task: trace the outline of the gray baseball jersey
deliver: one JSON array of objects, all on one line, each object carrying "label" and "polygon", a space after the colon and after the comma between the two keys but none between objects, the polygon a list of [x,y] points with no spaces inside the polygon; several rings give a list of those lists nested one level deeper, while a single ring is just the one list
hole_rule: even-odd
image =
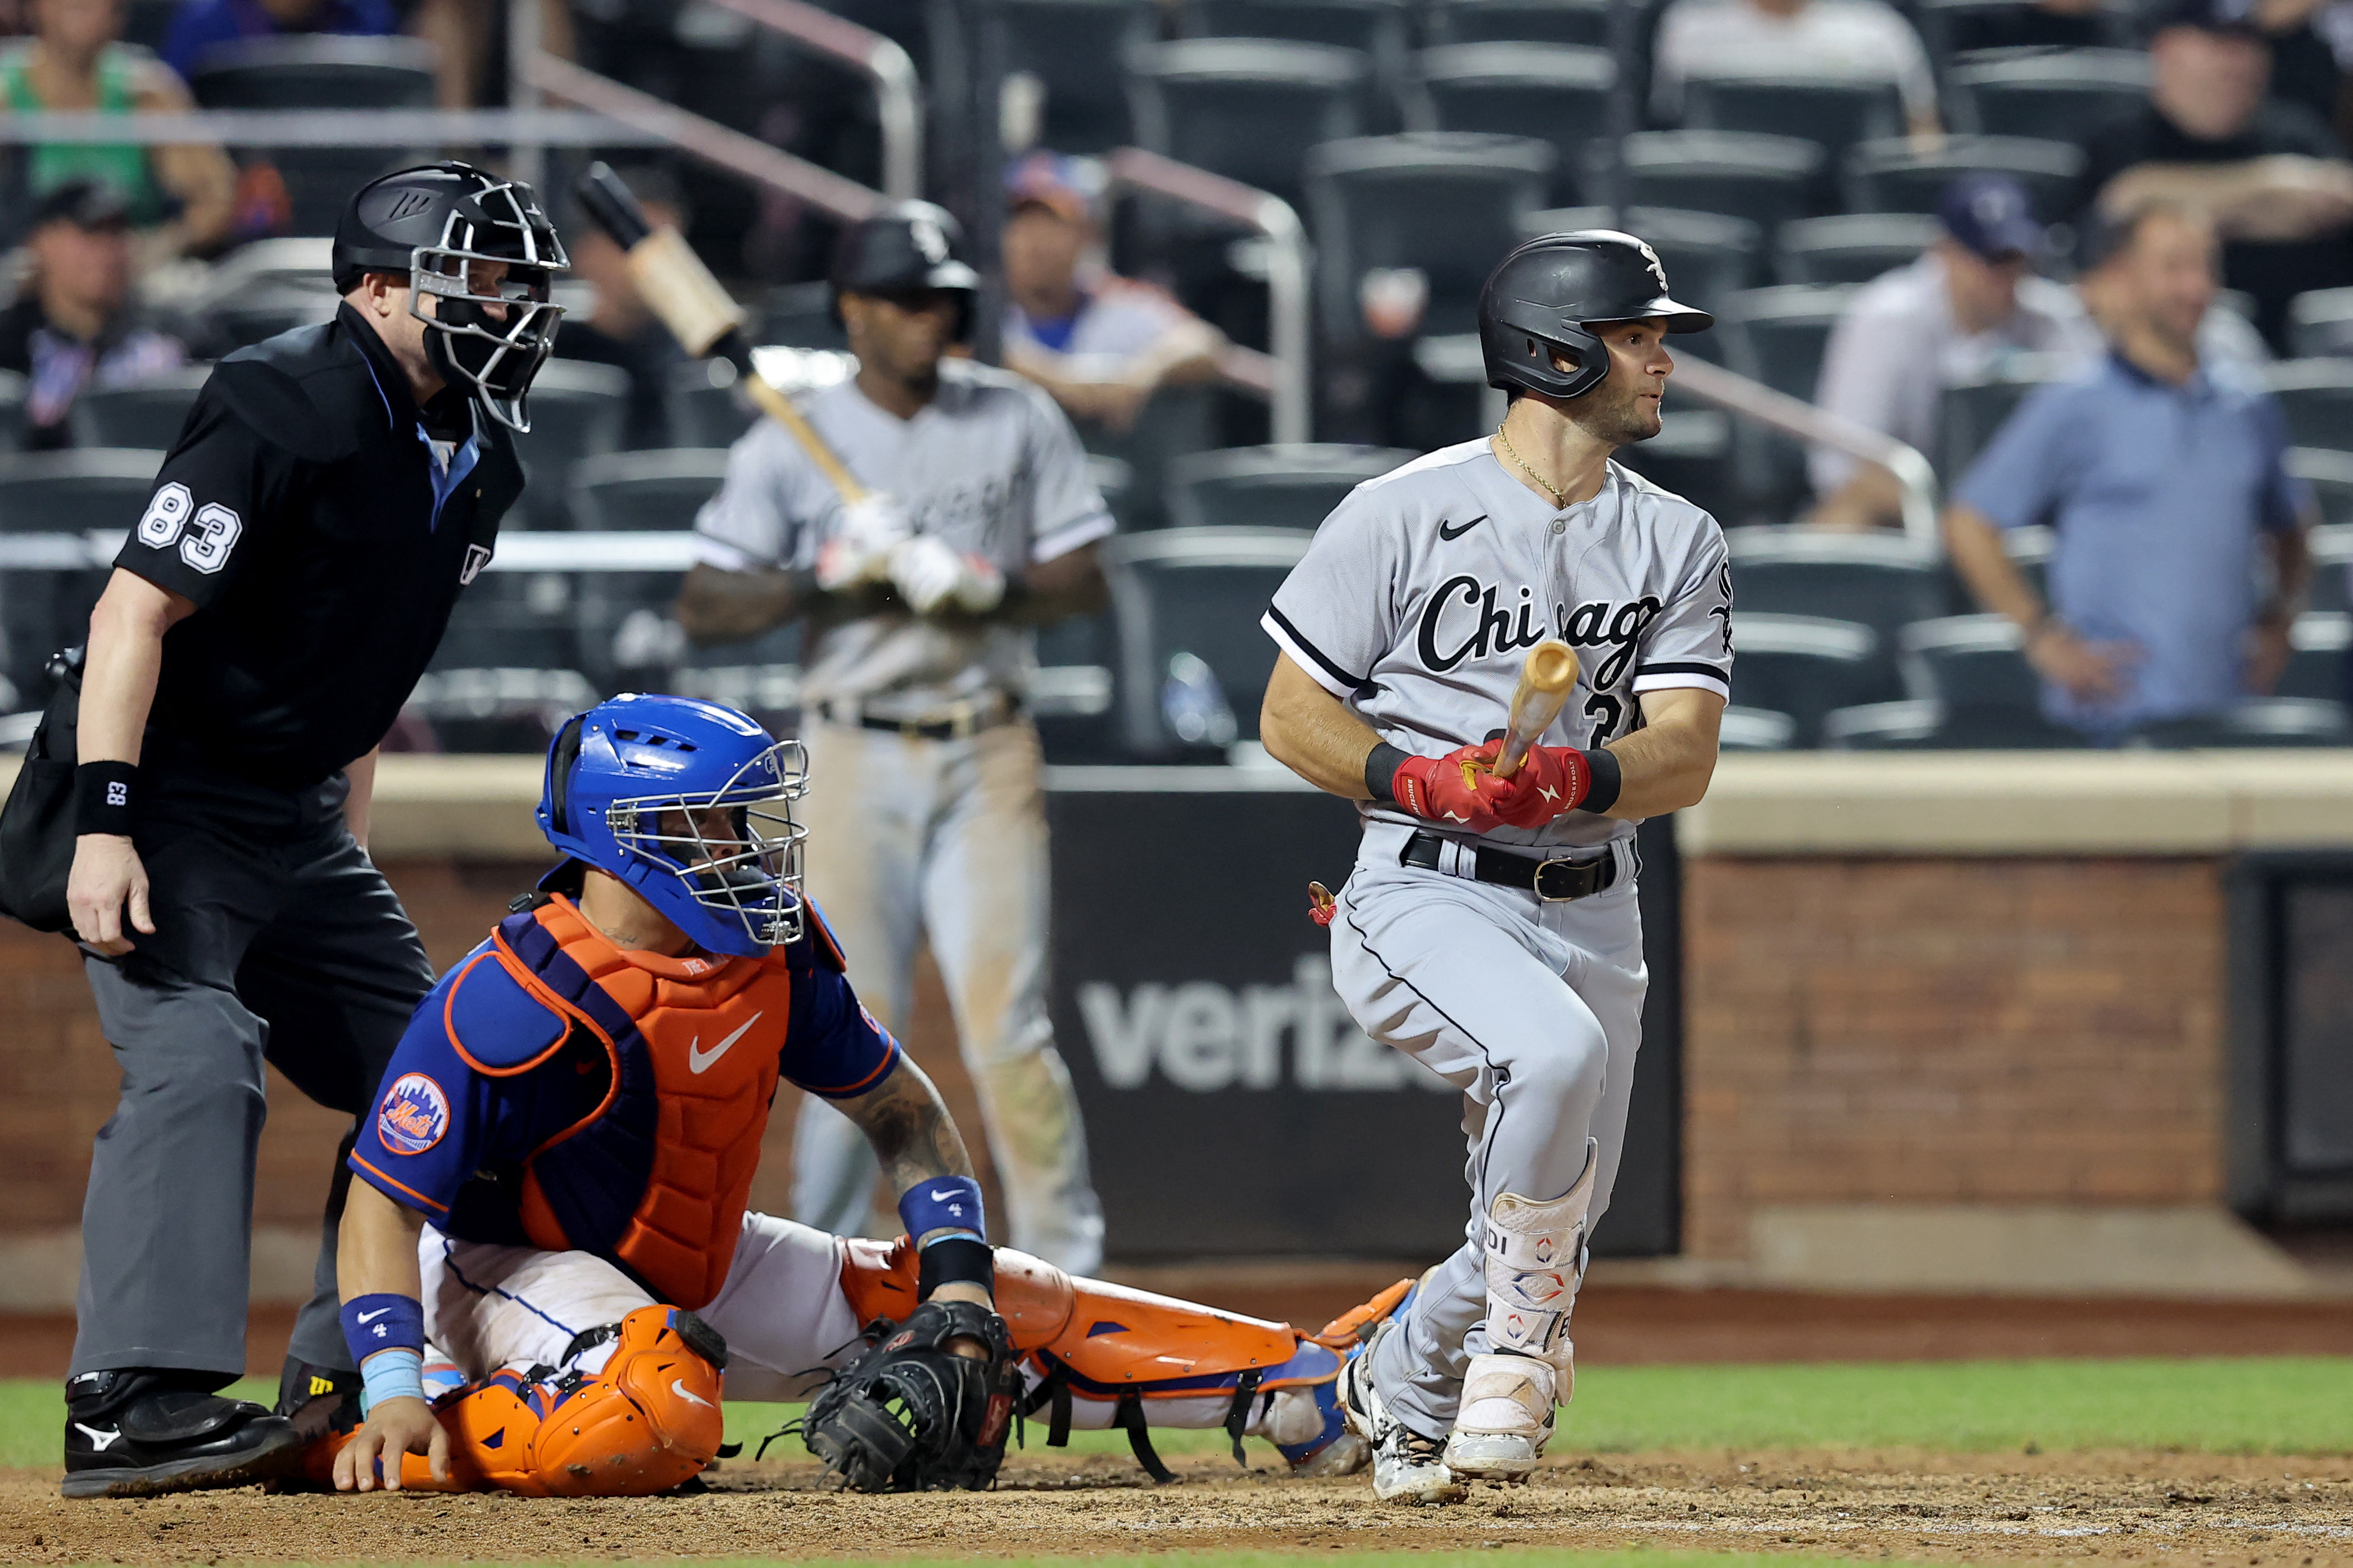
[{"label": "gray baseball jersey", "polygon": [[[1310,549],[1278,590],[1261,625],[1293,661],[1360,715],[1389,742],[1418,755],[1441,755],[1503,728],[1528,647],[1554,636],[1579,653],[1579,681],[1544,743],[1595,747],[1640,725],[1639,695],[1672,688],[1700,688],[1729,698],[1731,586],[1721,529],[1707,512],[1612,462],[1597,498],[1557,512],[1505,470],[1483,438],[1441,449],[1357,487],[1322,524]],[[1500,845],[1594,846],[1633,834],[1633,823],[1571,811],[1541,829],[1498,828],[1486,838]],[[1362,809],[1375,818],[1428,826],[1394,806],[1367,803]]]},{"label": "gray baseball jersey", "polygon": [[[1072,426],[1041,389],[1015,374],[965,360],[948,359],[934,400],[904,421],[875,405],[848,380],[797,399],[808,422],[860,481],[899,500],[918,533],[939,536],[960,552],[984,557],[1011,574],[1103,538],[1114,529]],[[1021,694],[1034,659],[1029,630],[1003,625],[955,626],[892,612],[815,623],[803,688],[807,700],[856,700],[873,711],[913,720],[993,688]],[[698,559],[730,571],[768,564],[807,571],[841,521],[840,499],[797,443],[774,421],[761,421],[733,445],[722,489],[697,516]]]}]

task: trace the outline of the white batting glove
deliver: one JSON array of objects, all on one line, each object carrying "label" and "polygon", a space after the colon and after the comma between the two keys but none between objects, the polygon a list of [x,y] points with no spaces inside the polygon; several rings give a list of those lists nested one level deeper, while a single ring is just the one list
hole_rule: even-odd
[{"label": "white batting glove", "polygon": [[877,492],[843,507],[836,532],[820,546],[815,565],[815,578],[821,591],[838,592],[865,584],[888,580],[891,552],[912,536],[912,526],[902,507],[890,496]]},{"label": "white batting glove", "polygon": [[919,536],[896,546],[890,557],[890,579],[908,604],[919,614],[929,615],[948,605],[977,615],[995,607],[1004,598],[1005,576],[992,564],[976,557],[965,556],[935,536]]}]

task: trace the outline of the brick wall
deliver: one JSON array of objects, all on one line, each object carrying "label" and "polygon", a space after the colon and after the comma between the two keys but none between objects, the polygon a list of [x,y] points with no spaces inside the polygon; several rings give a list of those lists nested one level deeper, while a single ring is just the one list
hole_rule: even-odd
[{"label": "brick wall", "polygon": [[2213,1201],[2221,1188],[2223,911],[2219,863],[2202,859],[1718,858],[1686,861],[1686,1251],[1706,1258],[1745,1256],[1751,1211],[1763,1205],[1846,1202],[2165,1205]]},{"label": "brick wall", "polygon": [[[113,1108],[119,1082],[74,951],[61,937],[40,935],[0,918],[0,1143],[12,1180],[0,1185],[0,1237],[77,1226],[93,1136]],[[528,889],[544,864],[405,861],[387,864],[387,873],[419,928],[437,969],[452,963],[483,937],[516,893]],[[258,1162],[255,1221],[258,1226],[302,1227],[316,1226],[343,1118],[318,1108],[273,1072],[269,1089],[269,1114]],[[926,963],[908,1041],[939,1084],[961,1126],[977,1130],[977,1112],[955,1055],[944,998]],[[753,1198],[754,1206],[788,1213],[790,1131],[797,1099],[788,1087],[780,1096]],[[969,1142],[997,1213],[1003,1207],[976,1131]]]}]

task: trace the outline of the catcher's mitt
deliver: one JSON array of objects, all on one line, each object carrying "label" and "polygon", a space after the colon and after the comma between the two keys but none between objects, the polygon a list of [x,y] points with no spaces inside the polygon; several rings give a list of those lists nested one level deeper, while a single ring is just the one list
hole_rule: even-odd
[{"label": "catcher's mitt", "polygon": [[[812,1395],[800,1432],[808,1449],[825,1463],[833,1483],[865,1492],[986,1489],[993,1483],[1002,1460],[1018,1375],[1006,1325],[997,1314],[975,1303],[930,1301],[919,1306],[898,1326],[880,1321],[867,1331],[872,1345]],[[987,1360],[962,1357],[946,1347],[961,1336],[987,1347]]]}]

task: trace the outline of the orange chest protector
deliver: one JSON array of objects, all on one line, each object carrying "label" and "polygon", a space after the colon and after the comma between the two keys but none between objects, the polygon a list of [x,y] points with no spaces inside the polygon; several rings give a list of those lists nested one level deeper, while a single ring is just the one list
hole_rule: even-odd
[{"label": "orange chest protector", "polygon": [[[450,1038],[475,1070],[501,1077],[535,1068],[583,1031],[606,1053],[610,1074],[601,1103],[541,1144],[526,1162],[518,1214],[533,1244],[551,1250],[586,1250],[625,1266],[666,1303],[693,1309],[715,1297],[731,1266],[780,1069],[780,1052],[791,1015],[793,979],[784,956],[673,959],[615,947],[564,898],[505,920],[451,986],[447,1005]],[[504,1049],[475,1050],[460,1031],[497,1034]],[[554,1015],[554,1037],[539,1047]]]}]

